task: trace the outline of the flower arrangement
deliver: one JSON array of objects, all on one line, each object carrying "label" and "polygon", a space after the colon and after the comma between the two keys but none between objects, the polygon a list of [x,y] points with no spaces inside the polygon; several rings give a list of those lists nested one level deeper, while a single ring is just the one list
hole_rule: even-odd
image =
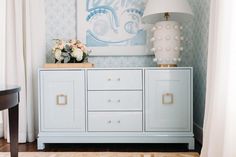
[{"label": "flower arrangement", "polygon": [[52,50],[53,56],[55,59],[55,63],[79,63],[88,62],[88,57],[91,51],[89,50],[88,49],[83,43],[78,40],[74,40],[64,41],[59,39],[55,39],[56,42]]}]

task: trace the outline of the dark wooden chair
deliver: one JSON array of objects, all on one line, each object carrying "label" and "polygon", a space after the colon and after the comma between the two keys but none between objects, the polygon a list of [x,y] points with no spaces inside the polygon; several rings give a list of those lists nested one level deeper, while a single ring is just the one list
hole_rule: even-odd
[{"label": "dark wooden chair", "polygon": [[18,157],[18,118],[18,106],[20,99],[19,98],[20,87],[14,86],[5,86],[4,88],[0,87],[0,110],[3,110],[8,109],[9,115],[9,121],[10,139],[10,147],[11,157]]}]

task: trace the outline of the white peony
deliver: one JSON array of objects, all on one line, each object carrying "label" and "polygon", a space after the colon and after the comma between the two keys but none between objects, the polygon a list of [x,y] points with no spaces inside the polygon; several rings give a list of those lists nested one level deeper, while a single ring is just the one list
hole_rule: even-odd
[{"label": "white peony", "polygon": [[56,53],[55,52],[57,48],[57,46],[54,46],[52,49],[52,53]]},{"label": "white peony", "polygon": [[59,61],[63,60],[63,57],[61,55],[62,51],[60,49],[56,49],[54,52],[54,54],[55,58]]},{"label": "white peony", "polygon": [[85,46],[84,45],[81,49],[84,53],[88,54],[88,48]]},{"label": "white peony", "polygon": [[81,49],[75,48],[74,48],[72,53],[71,56],[76,58],[77,61],[81,61],[83,58],[83,51]]},{"label": "white peony", "polygon": [[65,44],[66,43],[62,40],[57,40],[56,44],[54,48],[61,49],[62,50],[64,48]]},{"label": "white peony", "polygon": [[62,43],[58,45],[58,48],[62,50],[64,48],[65,44],[63,43]]}]

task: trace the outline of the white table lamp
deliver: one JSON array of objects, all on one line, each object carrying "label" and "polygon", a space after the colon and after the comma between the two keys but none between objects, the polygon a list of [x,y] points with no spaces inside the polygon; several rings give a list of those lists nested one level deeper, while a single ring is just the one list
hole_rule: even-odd
[{"label": "white table lamp", "polygon": [[191,8],[186,0],[148,0],[144,13],[142,20],[145,23],[152,24],[156,24],[152,29],[154,36],[150,39],[153,43],[153,48],[150,50],[153,51],[155,55],[155,59],[160,67],[173,67],[177,66],[178,61],[181,61],[180,55],[180,51],[183,51],[183,47],[181,47],[181,42],[185,39],[181,35],[181,31],[184,27],[177,22],[185,22],[191,19],[193,15]]}]

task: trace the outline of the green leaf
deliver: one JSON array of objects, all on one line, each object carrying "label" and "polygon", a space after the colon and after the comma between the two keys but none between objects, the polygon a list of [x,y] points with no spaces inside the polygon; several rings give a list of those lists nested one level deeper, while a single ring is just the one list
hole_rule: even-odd
[{"label": "green leaf", "polygon": [[69,55],[70,54],[66,52],[62,52],[62,54],[60,54],[64,57],[68,57]]},{"label": "green leaf", "polygon": [[70,57],[69,56],[64,58],[64,63],[68,63],[70,61]]},{"label": "green leaf", "polygon": [[66,50],[64,51],[71,52],[72,51],[70,46],[69,45],[65,45],[64,49]]}]

